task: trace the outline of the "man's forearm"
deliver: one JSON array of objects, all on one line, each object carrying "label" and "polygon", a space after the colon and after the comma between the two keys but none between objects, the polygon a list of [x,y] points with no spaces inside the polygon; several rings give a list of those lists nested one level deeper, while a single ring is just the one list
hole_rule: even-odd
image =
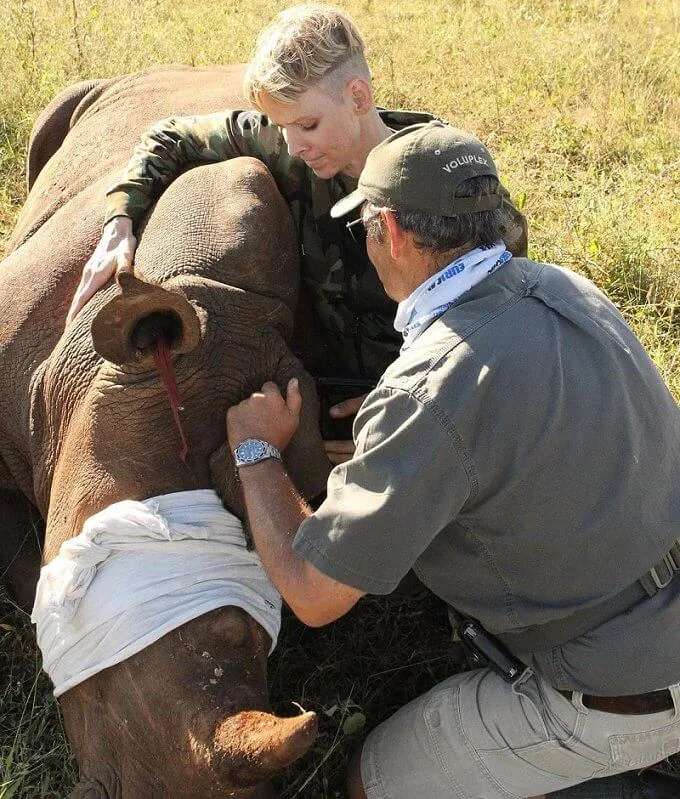
[{"label": "man's forearm", "polygon": [[292,544],[300,524],[311,514],[311,510],[296,489],[280,462],[275,459],[269,459],[240,469],[239,476],[242,484],[250,531],[263,564],[270,578],[289,605],[294,608],[296,595],[303,583],[304,560],[293,551]]},{"label": "man's forearm", "polygon": [[[311,515],[311,511],[284,470],[283,464],[278,459],[270,459],[241,467],[239,472],[250,529],[257,549],[267,573],[289,607],[302,622],[311,626],[322,626],[342,616],[362,597],[363,591],[337,581],[293,551],[293,543],[299,527]],[[227,417],[228,439],[233,450],[249,439],[264,440],[281,451],[285,450],[298,427],[302,401],[297,379],[289,380],[285,399],[274,382],[266,382],[260,391],[228,410]]]},{"label": "man's forearm", "polygon": [[293,484],[279,461],[271,459],[240,469],[240,474],[250,529],[258,552],[268,575],[290,608],[301,621],[310,626],[322,626],[344,615],[360,599],[364,592],[338,582],[320,571],[316,567],[293,551],[292,545],[299,526],[312,512]]}]

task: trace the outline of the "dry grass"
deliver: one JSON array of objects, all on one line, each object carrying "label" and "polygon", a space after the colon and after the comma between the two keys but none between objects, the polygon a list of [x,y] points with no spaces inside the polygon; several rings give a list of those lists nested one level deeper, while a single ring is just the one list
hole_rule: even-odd
[{"label": "dry grass", "polygon": [[[676,0],[508,0],[397,0],[388,4],[367,0],[341,3],[355,16],[367,38],[379,102],[386,106],[425,108],[480,134],[496,155],[506,182],[531,219],[531,255],[586,272],[619,303],[652,354],[676,396],[680,396],[676,310],[680,295],[680,2]],[[7,237],[24,197],[21,165],[33,119],[59,88],[82,78],[118,74],[160,63],[226,63],[247,60],[258,29],[285,3],[225,0],[211,5],[197,0],[6,0],[0,11],[0,151],[0,242]]]},{"label": "dry grass", "polygon": [[[340,2],[354,15],[368,40],[379,102],[385,106],[421,108],[433,111],[482,136],[496,156],[506,182],[530,220],[531,255],[583,271],[613,297],[647,347],[676,397],[680,398],[680,76],[680,2],[674,0],[410,0]],[[0,244],[8,237],[24,198],[23,161],[30,128],[39,111],[61,87],[80,79],[118,74],[160,63],[227,63],[247,60],[258,29],[285,3],[225,0],[212,4],[190,0],[5,0],[0,9]],[[284,796],[338,797],[341,765],[353,740],[344,722],[362,712],[371,727],[405,701],[457,668],[441,610],[434,600],[370,599],[329,631],[314,632],[288,624],[272,666],[273,698],[279,709],[293,699],[322,712],[321,735],[312,755],[278,781]],[[0,603],[0,799],[63,796],[74,778],[54,702],[34,648],[27,619],[4,598]]]}]

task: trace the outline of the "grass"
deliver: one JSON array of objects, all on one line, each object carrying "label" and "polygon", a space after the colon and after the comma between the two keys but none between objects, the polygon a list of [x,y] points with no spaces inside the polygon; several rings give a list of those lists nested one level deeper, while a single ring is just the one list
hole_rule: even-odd
[{"label": "grass", "polygon": [[41,671],[41,658],[36,648],[29,617],[17,609],[4,594],[0,594],[0,795],[1,799],[40,797],[47,799],[59,799],[66,795],[75,782],[76,776],[75,764],[71,760],[56,702],[51,692],[51,683]]},{"label": "grass", "polygon": [[[530,220],[531,256],[568,266],[589,276],[615,300],[650,353],[677,399],[680,395],[680,8],[678,0],[433,0],[350,0],[339,3],[350,11],[364,32],[374,73],[377,101],[385,106],[427,109],[477,133],[494,152],[506,183]],[[57,91],[76,80],[124,73],[159,63],[207,64],[246,61],[258,30],[286,3],[224,0],[211,4],[196,0],[11,0],[0,5],[0,245],[8,238],[25,197],[23,163],[32,122]],[[271,666],[273,704],[283,711],[292,699],[320,712],[322,733],[312,753],[277,781],[284,797],[339,797],[342,765],[359,734],[350,730],[363,722],[369,727],[458,667],[457,653],[449,645],[442,609],[432,598],[369,599],[328,631],[303,630],[288,621]],[[0,598],[0,799],[65,796],[75,777],[55,704],[40,666],[27,618],[4,596]]]}]

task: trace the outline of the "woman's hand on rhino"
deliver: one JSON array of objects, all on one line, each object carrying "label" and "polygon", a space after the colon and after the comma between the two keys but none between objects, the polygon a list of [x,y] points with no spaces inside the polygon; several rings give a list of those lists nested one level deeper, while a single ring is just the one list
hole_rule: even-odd
[{"label": "woman's hand on rhino", "polygon": [[260,392],[253,393],[249,398],[230,408],[227,413],[227,431],[229,443],[232,451],[246,439],[253,438],[266,441],[282,451],[288,446],[299,425],[302,399],[297,378],[293,378],[288,383],[285,399],[275,382],[265,382]]},{"label": "woman's hand on rhino", "polygon": [[101,238],[94,252],[85,265],[81,278],[66,319],[66,326],[70,323],[94,294],[118,272],[131,271],[133,267],[133,260],[137,242],[133,234],[133,223],[129,217],[115,217],[104,226]]},{"label": "woman's hand on rhino", "polygon": [[[324,445],[328,459],[332,464],[337,465],[349,461],[352,457],[355,450],[355,446],[353,440],[330,440],[324,441]],[[356,415],[367,395],[365,394],[357,397],[351,398],[339,403],[329,409],[329,414],[334,418],[344,418]]]}]

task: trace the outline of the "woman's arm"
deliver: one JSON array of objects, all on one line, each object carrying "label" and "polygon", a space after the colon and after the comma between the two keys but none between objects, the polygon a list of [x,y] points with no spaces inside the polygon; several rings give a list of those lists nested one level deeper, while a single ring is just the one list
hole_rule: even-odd
[{"label": "woman's arm", "polygon": [[118,215],[132,218],[135,229],[151,205],[177,176],[188,168],[241,156],[251,156],[262,160],[273,173],[281,156],[287,157],[287,148],[280,128],[271,124],[265,116],[254,111],[227,111],[203,116],[169,118],[158,123],[144,133],[119,181],[108,188],[105,223]]},{"label": "woman's arm", "polygon": [[93,254],[86,264],[68,314],[66,324],[71,322],[90,298],[118,272],[131,269],[137,244],[134,231],[153,204],[174,179],[189,168],[242,156],[250,156],[262,160],[276,177],[289,169],[291,160],[281,129],[271,124],[265,116],[254,111],[226,111],[202,116],[169,118],[158,123],[144,133],[120,179],[107,190],[105,221],[101,238]]}]

